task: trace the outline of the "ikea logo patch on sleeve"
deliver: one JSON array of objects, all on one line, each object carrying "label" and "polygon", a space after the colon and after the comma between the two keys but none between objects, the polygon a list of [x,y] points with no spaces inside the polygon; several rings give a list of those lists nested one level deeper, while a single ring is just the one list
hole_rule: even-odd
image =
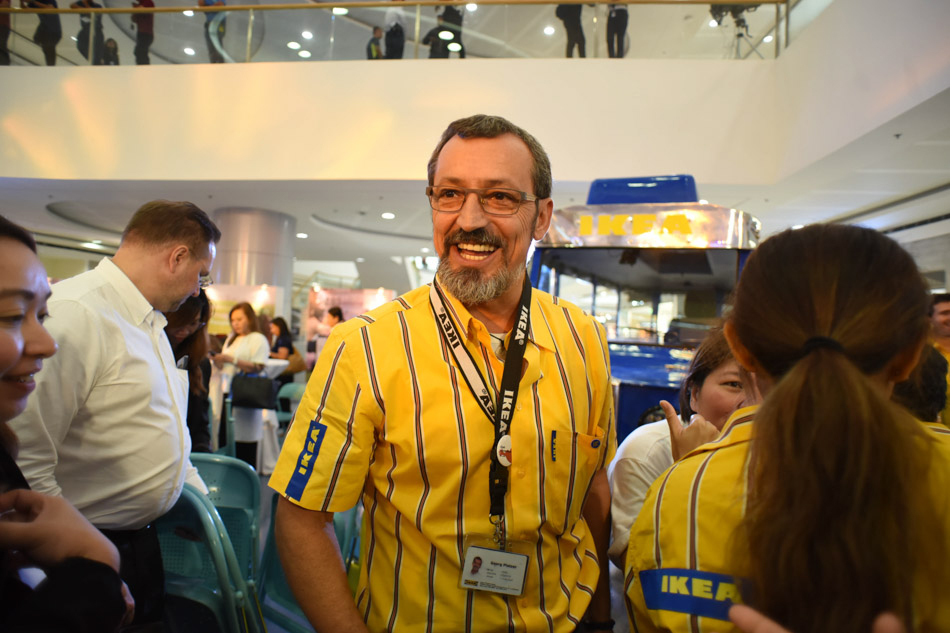
[{"label": "ikea logo patch on sleeve", "polygon": [[318,455],[327,431],[327,426],[315,418],[310,424],[304,443],[303,451],[301,451],[285,492],[289,498],[299,501],[302,495],[313,469],[314,463]]},{"label": "ikea logo patch on sleeve", "polygon": [[734,604],[741,603],[740,586],[747,583],[735,577],[723,574],[685,569],[665,568],[639,572],[639,578],[647,609],[671,611],[729,621],[728,610]]}]

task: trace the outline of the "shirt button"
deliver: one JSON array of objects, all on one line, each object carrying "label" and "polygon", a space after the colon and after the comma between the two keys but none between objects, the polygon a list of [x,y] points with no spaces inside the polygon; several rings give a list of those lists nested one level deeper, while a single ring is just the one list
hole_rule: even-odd
[{"label": "shirt button", "polygon": [[520,411],[521,409],[522,411],[522,404],[520,403],[519,402],[516,406],[516,410]]},{"label": "shirt button", "polygon": [[523,469],[518,469],[516,475],[520,478],[524,478],[526,474],[526,471]]}]

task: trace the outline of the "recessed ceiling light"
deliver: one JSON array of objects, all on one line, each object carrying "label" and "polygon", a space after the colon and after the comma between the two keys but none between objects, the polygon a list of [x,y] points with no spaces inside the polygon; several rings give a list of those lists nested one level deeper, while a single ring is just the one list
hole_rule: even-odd
[{"label": "recessed ceiling light", "polygon": [[189,47],[187,47],[183,49],[185,54],[189,55],[190,56],[194,56],[195,54],[195,50]]},{"label": "recessed ceiling light", "polygon": [[385,212],[381,214],[381,218],[388,220],[394,219],[396,217],[394,213],[389,212]]},{"label": "recessed ceiling light", "polygon": [[358,257],[354,260],[358,263],[362,263],[365,262],[365,258],[361,257]]},{"label": "recessed ceiling light", "polygon": [[773,40],[774,39],[772,35],[767,35],[763,40],[764,43],[771,43]]},{"label": "recessed ceiling light", "polygon": [[304,39],[309,39],[307,40],[313,39],[313,35],[312,32],[308,31],[303,31],[301,34]]},{"label": "recessed ceiling light", "polygon": [[90,249],[98,250],[102,250],[104,248],[101,244],[90,242],[85,242],[80,244],[82,245],[80,246]]},{"label": "recessed ceiling light", "polygon": [[427,247],[423,247],[422,249],[421,247],[421,252],[424,253],[429,253],[430,251],[431,250]]},{"label": "recessed ceiling light", "polygon": [[443,40],[449,41],[454,39],[454,35],[451,31],[443,30],[438,33],[438,37]]},{"label": "recessed ceiling light", "polygon": [[289,41],[286,46],[292,50],[298,50],[301,48],[301,44],[295,41]]},{"label": "recessed ceiling light", "polygon": [[798,224],[791,227],[794,230],[796,230],[804,228],[804,225],[802,224]]},{"label": "recessed ceiling light", "polygon": [[348,14],[348,10],[347,8],[339,7],[334,7],[331,12],[335,15],[344,15]]},{"label": "recessed ceiling light", "polygon": [[448,50],[453,52],[457,52],[461,51],[462,47],[458,42],[452,42],[447,45]]},{"label": "recessed ceiling light", "polygon": [[469,3],[467,4],[466,5],[466,10],[470,12],[475,12],[479,6],[475,3]]},{"label": "recessed ceiling light", "polygon": [[700,204],[709,204],[707,200],[703,199],[702,199],[697,202]]},{"label": "recessed ceiling light", "polygon": [[78,41],[78,38],[75,36],[71,36],[71,39],[74,41]]},{"label": "recessed ceiling light", "polygon": [[554,34],[556,29],[552,26],[546,26],[543,30],[544,34],[550,36]]},{"label": "recessed ceiling light", "polygon": [[709,27],[714,28],[718,27],[719,25],[717,21],[715,20],[710,20],[708,24]]},{"label": "recessed ceiling light", "polygon": [[183,15],[187,16],[188,17],[193,17],[194,15],[194,11],[188,10],[184,11],[183,10]]},{"label": "recessed ceiling light", "polygon": [[306,59],[311,57],[311,52],[306,50],[301,50],[298,52],[298,56],[302,58]]},{"label": "recessed ceiling light", "polygon": [[302,239],[306,239],[308,238],[308,234],[306,233],[300,232],[296,234],[296,237]]}]

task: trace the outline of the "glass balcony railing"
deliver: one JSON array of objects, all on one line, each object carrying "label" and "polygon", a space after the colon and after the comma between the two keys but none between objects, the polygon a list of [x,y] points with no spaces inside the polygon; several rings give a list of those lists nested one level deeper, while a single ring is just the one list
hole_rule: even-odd
[{"label": "glass balcony railing", "polygon": [[[447,2],[358,2],[289,4],[263,0],[237,6],[195,6],[195,0],[169,0],[157,8],[132,8],[132,0],[103,0],[105,7],[86,10],[62,6],[52,10],[57,0],[23,0],[23,8],[4,8],[4,3],[22,0],[0,0],[0,29],[6,16],[10,18],[8,53],[11,65],[43,65],[134,64],[144,60],[143,34],[151,17],[153,37],[147,52],[150,64],[319,61],[366,59],[375,27],[380,27],[379,47],[384,55],[398,49],[397,37],[387,32],[395,21],[401,22],[403,34],[402,60],[434,57],[505,58],[557,58],[569,55],[601,58],[618,56],[646,59],[772,59],[832,0],[767,0],[700,3],[689,0],[638,0],[629,4],[611,4],[600,1],[562,5],[527,2],[451,4]],[[569,34],[575,41],[567,52]]]}]

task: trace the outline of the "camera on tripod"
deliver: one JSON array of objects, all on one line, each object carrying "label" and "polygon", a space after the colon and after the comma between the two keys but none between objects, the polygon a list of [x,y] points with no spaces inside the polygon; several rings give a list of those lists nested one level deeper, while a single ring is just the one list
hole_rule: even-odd
[{"label": "camera on tripod", "polygon": [[727,14],[731,14],[737,30],[744,31],[747,36],[749,32],[748,24],[742,13],[747,12],[753,12],[761,5],[729,4],[710,5],[710,12],[713,19],[718,25],[722,24],[723,20]]}]

